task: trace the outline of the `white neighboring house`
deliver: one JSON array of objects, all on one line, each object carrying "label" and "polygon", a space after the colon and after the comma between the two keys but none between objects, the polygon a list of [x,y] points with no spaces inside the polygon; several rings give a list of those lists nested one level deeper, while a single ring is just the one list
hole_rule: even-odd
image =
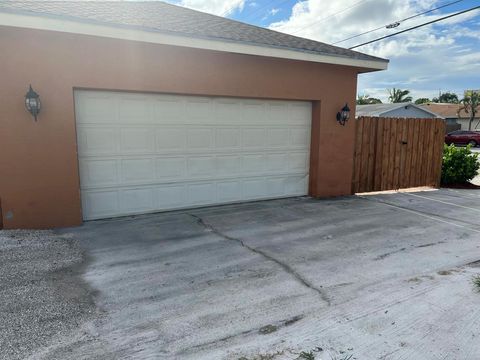
[{"label": "white neighboring house", "polygon": [[[447,125],[454,123],[461,125],[461,130],[469,130],[470,114],[465,112],[465,110],[460,110],[462,104],[438,103],[427,103],[420,106],[425,109],[436,113],[444,117],[447,121]],[[471,126],[472,126],[471,130],[480,131],[480,114],[477,113],[477,115],[474,119]]]},{"label": "white neighboring house", "polygon": [[356,117],[364,116],[377,117],[408,118],[439,118],[443,119],[443,117],[433,112],[423,108],[415,104],[411,103],[388,103],[386,104],[378,104],[360,105],[356,105]]}]

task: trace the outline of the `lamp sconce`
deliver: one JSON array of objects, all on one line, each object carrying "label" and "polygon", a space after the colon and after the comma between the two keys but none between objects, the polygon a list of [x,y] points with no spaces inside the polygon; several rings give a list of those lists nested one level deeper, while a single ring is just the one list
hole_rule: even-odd
[{"label": "lamp sconce", "polygon": [[29,88],[29,89],[25,96],[25,106],[27,110],[31,113],[34,118],[35,121],[37,121],[37,117],[41,109],[41,103],[39,95],[33,90],[31,84]]},{"label": "lamp sconce", "polygon": [[341,111],[337,113],[336,118],[340,125],[345,126],[345,125],[348,120],[350,116],[350,109],[348,106],[348,104],[344,104],[346,105],[341,109]]}]

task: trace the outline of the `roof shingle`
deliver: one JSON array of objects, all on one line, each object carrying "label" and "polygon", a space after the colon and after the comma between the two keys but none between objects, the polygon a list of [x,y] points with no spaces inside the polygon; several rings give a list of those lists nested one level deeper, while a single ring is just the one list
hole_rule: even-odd
[{"label": "roof shingle", "polygon": [[158,1],[22,1],[0,0],[0,12],[10,12],[28,15],[42,16],[66,19],[77,21],[98,23],[113,26],[127,27],[147,31],[159,32],[198,38],[244,43],[269,47],[282,48],[295,51],[361,60],[388,62],[387,60],[347,49],[330,45],[320,42],[290,35],[217,16]]}]

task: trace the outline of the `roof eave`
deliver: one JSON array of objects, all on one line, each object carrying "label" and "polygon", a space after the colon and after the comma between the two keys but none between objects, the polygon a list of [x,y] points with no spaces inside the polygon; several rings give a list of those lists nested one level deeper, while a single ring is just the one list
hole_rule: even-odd
[{"label": "roof eave", "polygon": [[199,38],[160,32],[152,30],[138,29],[122,26],[117,26],[110,24],[68,20],[37,15],[13,13],[0,10],[0,26],[8,26],[40,30],[54,31],[101,37],[160,44],[242,54],[279,58],[355,67],[360,69],[359,72],[364,72],[384,70],[388,68],[388,60],[372,60],[360,59],[301,51],[286,48],[269,46],[261,46],[256,44],[204,38]]}]

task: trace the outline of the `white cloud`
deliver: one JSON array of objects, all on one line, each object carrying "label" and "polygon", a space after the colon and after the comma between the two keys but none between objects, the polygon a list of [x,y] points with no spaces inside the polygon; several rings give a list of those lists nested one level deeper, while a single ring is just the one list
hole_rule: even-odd
[{"label": "white cloud", "polygon": [[269,11],[269,15],[272,15],[273,16],[277,14],[280,10],[279,8],[273,8]]},{"label": "white cloud", "polygon": [[218,15],[226,16],[231,14],[236,11],[240,11],[243,10],[246,0],[180,0],[179,5],[187,7],[209,13],[213,14]]},{"label": "white cloud", "polygon": [[[450,90],[459,92],[480,82],[480,25],[476,19],[480,12],[474,11],[436,24],[424,27],[381,41],[355,49],[359,51],[391,59],[390,69],[383,72],[361,75],[359,79],[359,93],[365,93],[385,100],[387,96],[386,89],[393,87],[411,89],[414,97],[430,97],[437,96],[439,90],[445,91]],[[430,13],[402,23],[399,27],[392,29],[382,28],[385,25],[444,4],[441,0],[334,0],[302,0],[295,4],[289,19],[269,25],[272,29],[328,43],[333,43],[372,29],[382,27],[380,30],[339,44],[337,46],[349,47],[429,21],[443,17],[446,13]]]}]

